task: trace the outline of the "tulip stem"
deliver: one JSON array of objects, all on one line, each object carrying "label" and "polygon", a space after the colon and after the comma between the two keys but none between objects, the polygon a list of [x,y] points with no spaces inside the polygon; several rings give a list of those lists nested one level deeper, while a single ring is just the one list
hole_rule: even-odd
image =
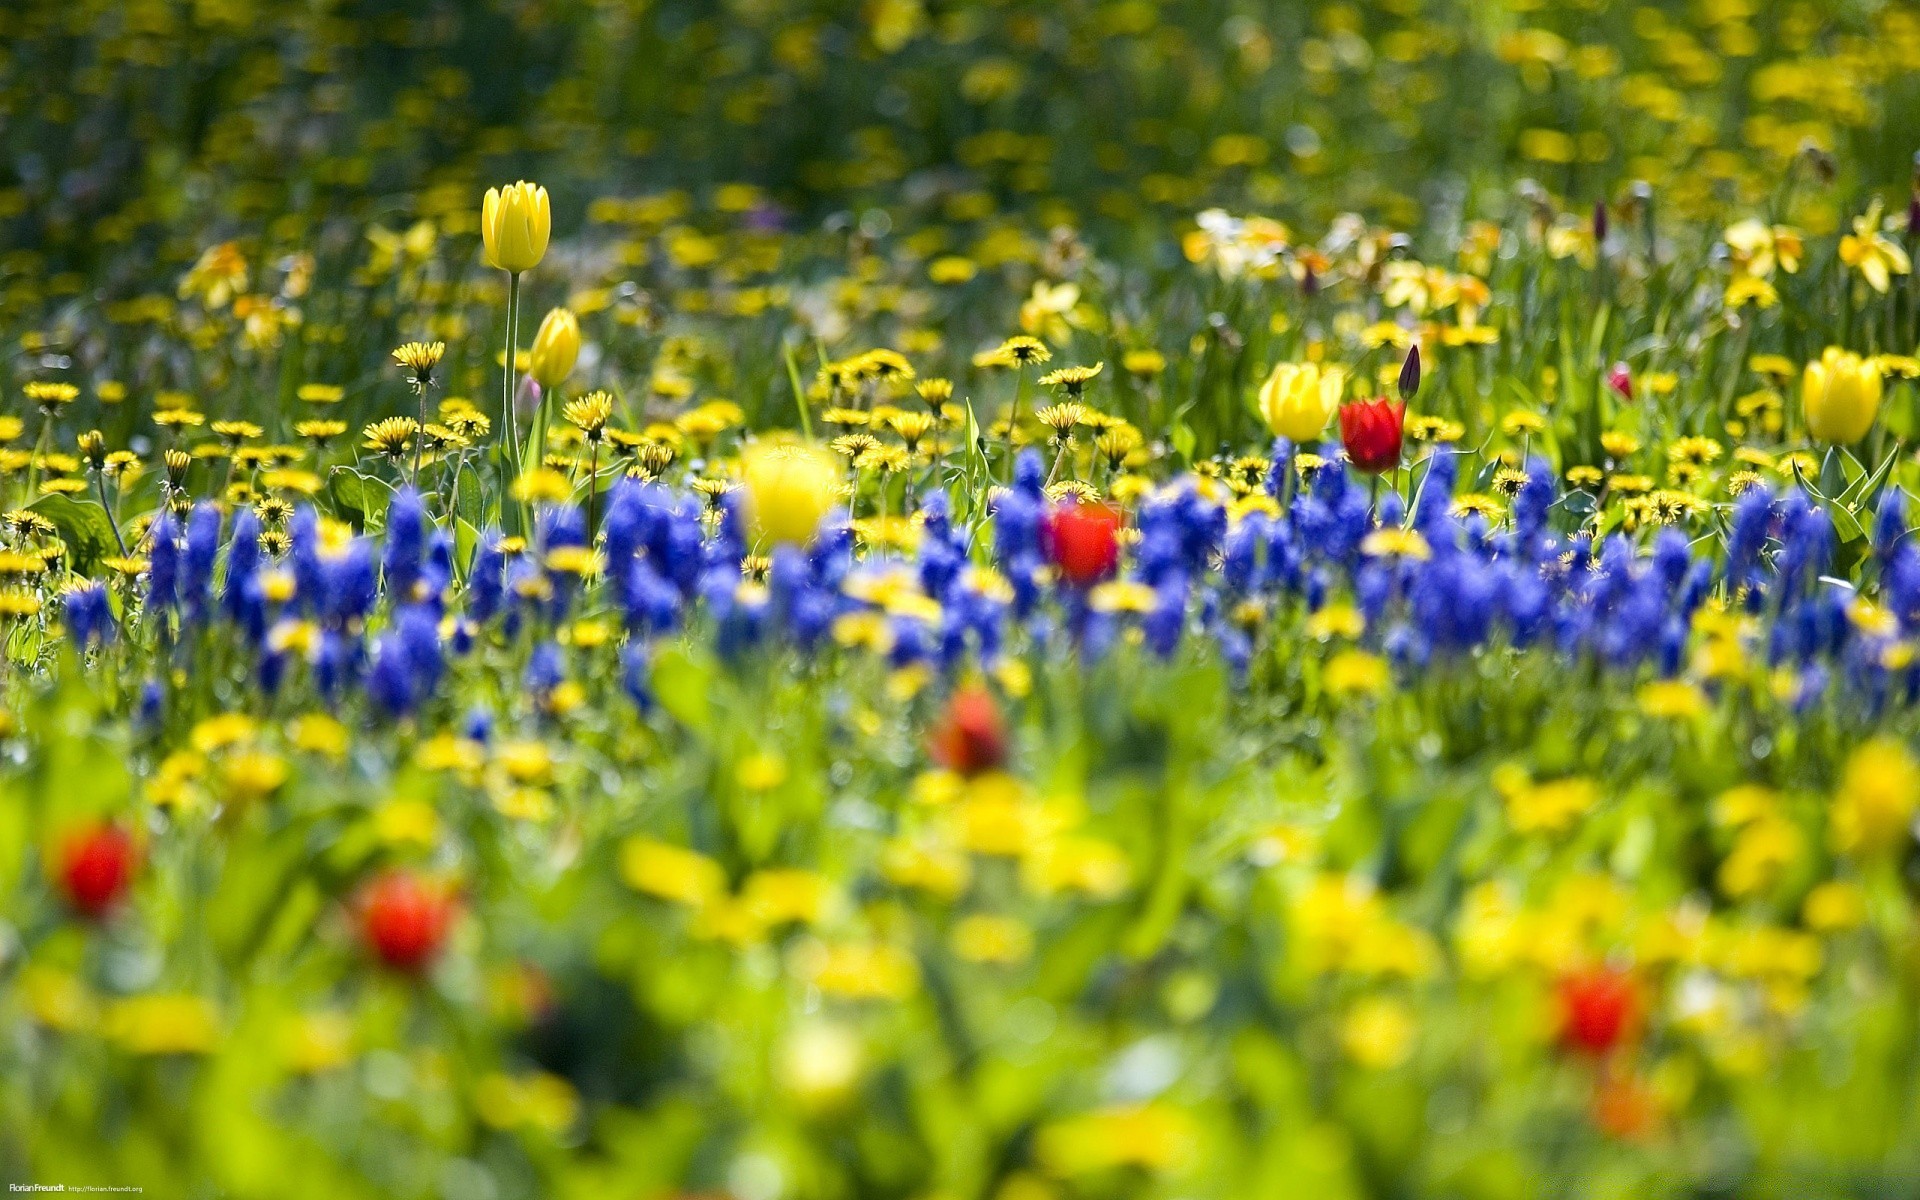
[{"label": "tulip stem", "polygon": [[502,480],[501,501],[503,515],[518,463],[519,453],[514,408],[517,360],[517,325],[520,279],[520,273],[509,271],[503,403],[499,436],[502,450],[500,467]]}]

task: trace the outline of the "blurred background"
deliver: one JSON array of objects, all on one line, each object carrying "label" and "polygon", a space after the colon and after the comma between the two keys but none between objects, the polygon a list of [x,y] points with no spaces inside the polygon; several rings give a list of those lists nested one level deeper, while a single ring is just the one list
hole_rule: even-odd
[{"label": "blurred background", "polygon": [[[191,258],[198,230],[276,228],[283,233],[422,216],[469,224],[479,188],[501,178],[536,176],[555,193],[559,229],[578,227],[595,197],[684,187],[705,201],[767,208],[765,219],[810,221],[871,206],[928,205],[962,220],[1016,206],[1043,221],[1122,228],[1223,203],[1322,223],[1348,208],[1404,228],[1435,229],[1506,206],[1520,177],[1579,206],[1645,180],[1682,214],[1760,201],[1809,143],[1866,183],[1903,182],[1915,143],[1920,24],[1907,5],[1716,0],[1679,4],[1536,3],[1531,0],[1387,0],[1369,5],[1200,0],[487,0],[411,3],[244,0],[14,0],[0,12],[0,235],[7,244],[5,306],[15,315],[90,280],[111,289],[131,279],[90,276],[99,261],[133,242],[136,262]],[[764,190],[713,194],[724,183]]]}]

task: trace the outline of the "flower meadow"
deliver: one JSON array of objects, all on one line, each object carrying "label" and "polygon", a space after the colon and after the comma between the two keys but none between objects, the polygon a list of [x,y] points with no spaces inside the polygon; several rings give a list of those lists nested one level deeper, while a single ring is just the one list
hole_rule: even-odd
[{"label": "flower meadow", "polygon": [[19,0],[0,11],[0,1163],[8,1184],[204,1197],[1066,1200],[1126,1197],[1908,1196],[1920,1187],[1920,887],[1920,8],[1908,3],[1157,0],[363,0]]}]

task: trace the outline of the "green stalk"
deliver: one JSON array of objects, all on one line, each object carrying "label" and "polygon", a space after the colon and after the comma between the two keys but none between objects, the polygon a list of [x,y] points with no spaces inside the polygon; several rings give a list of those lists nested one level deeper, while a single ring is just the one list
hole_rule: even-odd
[{"label": "green stalk", "polygon": [[508,297],[503,401],[499,434],[501,487],[500,502],[503,518],[514,475],[518,474],[519,451],[513,407],[516,388],[518,300],[520,273],[509,271],[509,293]]}]

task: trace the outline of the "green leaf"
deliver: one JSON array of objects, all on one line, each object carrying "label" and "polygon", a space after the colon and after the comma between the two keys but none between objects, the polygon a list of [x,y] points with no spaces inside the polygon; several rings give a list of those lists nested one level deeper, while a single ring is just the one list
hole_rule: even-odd
[{"label": "green leaf", "polygon": [[328,491],[339,512],[363,515],[366,507],[364,482],[360,474],[347,466],[335,466],[329,474]]},{"label": "green leaf", "polygon": [[1170,440],[1177,453],[1188,462],[1192,460],[1197,440],[1194,431],[1183,421],[1176,420],[1170,431]]},{"label": "green leaf", "polygon": [[454,514],[458,520],[463,521],[477,529],[484,525],[484,502],[476,472],[463,466],[455,482]]},{"label": "green leaf", "polygon": [[331,472],[329,480],[329,492],[343,511],[358,515],[363,526],[375,530],[383,524],[384,514],[392,496],[392,489],[385,481],[364,474],[350,467],[336,466]]},{"label": "green leaf", "polygon": [[463,518],[455,517],[454,524],[455,560],[463,574],[471,568],[473,557],[480,539],[480,535],[476,527]]},{"label": "green leaf", "polygon": [[652,666],[651,681],[654,694],[665,711],[692,732],[704,737],[712,731],[710,688],[713,671],[711,663],[703,656],[696,658],[691,652],[679,647],[669,647],[657,655]]},{"label": "green leaf", "polygon": [[54,524],[68,547],[72,566],[79,574],[87,574],[92,565],[118,551],[111,524],[105,509],[95,502],[57,494],[50,494],[42,497],[29,506],[31,510]]}]

